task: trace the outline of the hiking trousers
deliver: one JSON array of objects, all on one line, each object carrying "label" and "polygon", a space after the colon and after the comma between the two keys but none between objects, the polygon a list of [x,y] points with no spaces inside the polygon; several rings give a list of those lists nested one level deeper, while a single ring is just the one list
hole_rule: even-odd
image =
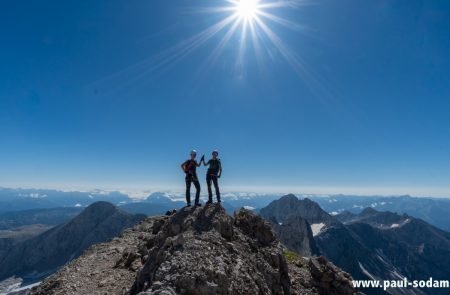
[{"label": "hiking trousers", "polygon": [[190,192],[191,186],[193,183],[196,189],[195,201],[195,205],[198,205],[199,203],[200,192],[201,188],[200,189],[200,184],[196,175],[188,174],[185,179],[186,185],[186,201],[189,206],[191,203],[191,199]]},{"label": "hiking trousers", "polygon": [[214,174],[207,174],[206,179],[208,190],[208,195],[209,197],[208,202],[212,202],[212,190],[211,185],[213,182],[214,186],[217,199],[217,202],[221,202],[220,196],[220,192],[218,184],[218,176]]}]

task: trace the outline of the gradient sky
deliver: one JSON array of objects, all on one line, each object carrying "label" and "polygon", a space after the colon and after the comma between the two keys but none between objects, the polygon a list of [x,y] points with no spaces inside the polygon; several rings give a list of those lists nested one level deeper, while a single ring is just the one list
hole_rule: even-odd
[{"label": "gradient sky", "polygon": [[285,45],[281,50],[260,30],[256,32],[260,47],[253,45],[250,35],[243,37],[241,25],[215,58],[211,55],[226,36],[227,28],[186,54],[187,40],[228,16],[231,12],[213,13],[201,8],[225,5],[225,1],[184,1],[118,0],[40,1],[2,0],[0,7],[0,186],[57,186],[170,188],[183,185],[183,175],[179,167],[193,147],[208,156],[213,148],[219,148],[224,168],[222,181],[224,189],[243,187],[254,190],[270,187],[307,187],[341,192],[354,191],[440,195],[450,195],[450,1],[333,0],[309,1],[311,5],[295,5],[270,10],[274,15],[292,22],[284,26],[271,20],[264,22]]}]

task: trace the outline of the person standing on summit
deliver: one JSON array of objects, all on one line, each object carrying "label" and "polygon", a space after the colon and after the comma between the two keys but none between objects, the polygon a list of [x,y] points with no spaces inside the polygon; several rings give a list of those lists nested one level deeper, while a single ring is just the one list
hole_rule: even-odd
[{"label": "person standing on summit", "polygon": [[200,190],[201,190],[196,171],[196,168],[199,167],[201,162],[205,160],[203,155],[201,159],[199,164],[195,159],[197,154],[196,150],[192,150],[190,154],[190,159],[184,162],[181,166],[182,170],[184,171],[186,175],[185,179],[186,185],[186,198],[187,206],[190,207],[191,203],[190,190],[192,182],[196,189],[195,206],[201,206],[200,202],[199,204]]},{"label": "person standing on summit", "polygon": [[213,203],[212,202],[212,196],[211,181],[214,185],[217,199],[217,201],[219,204],[221,203],[219,186],[218,185],[218,178],[220,178],[222,173],[222,167],[220,159],[218,159],[219,152],[215,149],[212,153],[212,159],[210,159],[206,164],[203,157],[202,159],[203,159],[204,166],[209,166],[207,172],[206,179],[208,190],[209,198],[207,202],[207,204]]}]

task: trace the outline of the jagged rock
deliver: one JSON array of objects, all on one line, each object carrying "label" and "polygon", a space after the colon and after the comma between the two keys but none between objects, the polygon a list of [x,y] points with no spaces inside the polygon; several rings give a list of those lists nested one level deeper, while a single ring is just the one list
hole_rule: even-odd
[{"label": "jagged rock", "polygon": [[[235,220],[225,212],[224,208],[214,205],[210,205],[192,211],[188,209],[182,210],[168,219],[167,223],[156,238],[154,245],[149,251],[149,258],[139,273],[131,291],[132,295],[141,292],[160,292],[165,291],[169,294],[175,290],[182,293],[195,294],[227,294],[244,292],[249,289],[268,294],[273,293],[288,294],[290,290],[287,266],[281,251],[281,245],[276,240],[269,226],[260,218],[246,211],[242,211],[235,215]],[[252,247],[255,242],[260,245],[259,250]]]},{"label": "jagged rock", "polygon": [[314,285],[321,293],[326,294],[335,295],[349,295],[356,294],[355,290],[352,289],[351,277],[348,273],[344,272],[339,269],[326,259],[322,256],[316,258],[311,258],[309,261],[309,266],[311,274],[314,279]]},{"label": "jagged rock", "polygon": [[[227,215],[224,209],[218,205],[212,204],[197,208],[184,208],[169,216],[148,218],[132,229],[126,231],[118,238],[108,243],[97,245],[91,248],[79,258],[70,263],[57,273],[32,290],[31,294],[47,295],[52,294],[137,294],[142,295],[167,294],[324,294],[324,290],[344,290],[346,295],[356,291],[342,281],[338,270],[320,262],[316,267],[314,276],[308,263],[299,258],[295,263],[286,258],[286,249],[276,238],[268,222],[247,210],[242,210],[233,216]],[[334,279],[325,286],[322,277],[330,277]]]},{"label": "jagged rock", "polygon": [[269,245],[274,242],[276,238],[273,232],[269,223],[268,223],[258,216],[254,215],[251,211],[247,210],[240,210],[235,216],[235,225],[244,232],[243,233],[255,239],[260,245],[265,246]]}]

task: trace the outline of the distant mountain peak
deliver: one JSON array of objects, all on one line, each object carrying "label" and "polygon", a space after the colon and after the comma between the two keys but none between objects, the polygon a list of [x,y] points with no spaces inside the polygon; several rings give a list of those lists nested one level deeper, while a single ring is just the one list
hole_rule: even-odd
[{"label": "distant mountain peak", "polygon": [[290,194],[280,198],[280,199],[273,201],[267,206],[261,209],[260,212],[261,216],[268,220],[275,220],[279,223],[283,223],[287,217],[291,215],[300,216],[309,222],[309,224],[323,223],[327,225],[335,224],[339,222],[326,212],[315,202],[307,198],[299,200],[294,194]]},{"label": "distant mountain peak", "polygon": [[364,209],[360,214],[362,216],[367,215],[371,215],[379,213],[380,212],[376,210],[371,207],[368,207]]},{"label": "distant mountain peak", "polygon": [[286,195],[285,195],[280,198],[280,200],[299,200],[298,197],[291,193]]},{"label": "distant mountain peak", "polygon": [[109,202],[103,201],[97,201],[86,207],[86,210],[84,210],[84,213],[94,212],[102,210],[103,211],[110,212],[114,212],[118,210],[118,209],[116,206]]}]

